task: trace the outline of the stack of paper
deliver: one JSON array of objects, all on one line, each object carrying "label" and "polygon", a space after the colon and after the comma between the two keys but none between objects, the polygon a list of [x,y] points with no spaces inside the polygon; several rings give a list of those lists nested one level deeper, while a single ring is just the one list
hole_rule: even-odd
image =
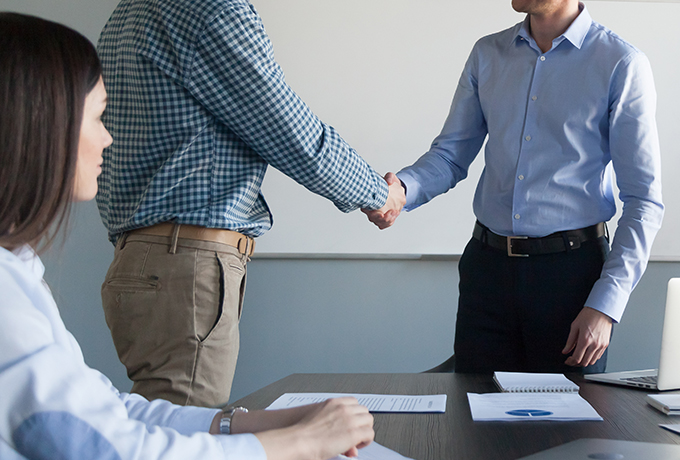
[{"label": "stack of paper", "polygon": [[661,427],[677,434],[680,434],[680,424],[660,424],[659,426]]},{"label": "stack of paper", "polygon": [[680,394],[651,394],[646,396],[646,400],[649,404],[659,410],[668,415],[680,415]]},{"label": "stack of paper", "polygon": [[565,421],[588,420],[602,421],[602,418],[587,401],[575,393],[498,393],[480,394],[468,393],[468,399],[474,421]]}]

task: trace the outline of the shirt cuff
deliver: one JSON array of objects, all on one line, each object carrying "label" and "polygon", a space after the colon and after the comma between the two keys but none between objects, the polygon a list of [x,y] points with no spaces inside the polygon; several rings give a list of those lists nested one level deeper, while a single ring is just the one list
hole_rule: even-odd
[{"label": "shirt cuff", "polygon": [[406,203],[404,207],[404,211],[410,211],[418,207],[420,205],[416,203],[416,198],[418,195],[420,188],[419,183],[409,174],[405,172],[398,172],[397,176],[403,184],[401,185],[405,188],[406,198]]},{"label": "shirt cuff", "polygon": [[601,279],[596,282],[591,291],[585,304],[585,306],[592,308],[610,317],[617,324],[622,317],[630,295],[618,290]]},{"label": "shirt cuff", "polygon": [[239,434],[237,435],[215,435],[215,437],[220,443],[225,453],[225,459],[233,459],[268,460],[264,449],[258,438],[253,434]]},{"label": "shirt cuff", "polygon": [[383,177],[378,174],[374,172],[376,183],[378,189],[374,196],[374,204],[373,202],[374,209],[379,209],[383,207],[387,202],[389,195],[389,187],[387,183]]},{"label": "shirt cuff", "polygon": [[334,204],[340,211],[347,213],[355,210],[359,208],[370,210],[376,210],[382,208],[387,202],[389,194],[389,187],[384,178],[374,171],[372,172],[374,183],[377,188],[369,197],[364,194],[364,202],[358,203],[352,203],[335,201]]},{"label": "shirt cuff", "polygon": [[174,429],[182,435],[190,435],[199,432],[209,433],[210,428],[216,414],[222,411],[219,409],[205,408],[190,406],[179,408],[180,413],[176,414],[169,422],[167,426]]}]

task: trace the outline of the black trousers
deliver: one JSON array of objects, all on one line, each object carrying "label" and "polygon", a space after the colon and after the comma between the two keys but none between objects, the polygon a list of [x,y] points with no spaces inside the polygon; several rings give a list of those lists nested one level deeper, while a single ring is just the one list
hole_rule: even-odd
[{"label": "black trousers", "polygon": [[572,322],[582,309],[593,285],[600,276],[602,267],[609,250],[605,237],[583,243],[580,248],[566,252],[521,258],[509,257],[506,252],[490,247],[474,238],[468,244],[459,262],[460,290],[455,336],[456,372],[489,373],[495,371],[543,372],[603,372],[606,365],[606,353],[597,363],[584,369],[564,365],[567,356],[561,353],[566,343]]}]

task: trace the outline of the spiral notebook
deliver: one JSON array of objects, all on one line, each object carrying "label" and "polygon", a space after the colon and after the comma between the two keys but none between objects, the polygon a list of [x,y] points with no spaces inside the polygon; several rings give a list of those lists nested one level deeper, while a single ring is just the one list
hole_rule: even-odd
[{"label": "spiral notebook", "polygon": [[504,392],[541,392],[564,393],[578,393],[580,387],[568,379],[564,374],[548,373],[497,372],[494,373],[494,380],[500,389]]}]

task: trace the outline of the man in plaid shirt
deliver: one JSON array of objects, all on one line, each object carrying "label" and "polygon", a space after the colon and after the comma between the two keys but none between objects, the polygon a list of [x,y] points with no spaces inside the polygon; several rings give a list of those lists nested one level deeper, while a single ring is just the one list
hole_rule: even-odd
[{"label": "man in plaid shirt", "polygon": [[98,44],[109,101],[104,121],[116,141],[105,153],[97,200],[101,216],[117,249],[102,289],[103,307],[120,358],[134,383],[132,390],[150,399],[163,398],[179,404],[222,406],[228,402],[239,346],[238,327],[245,285],[246,263],[253,250],[253,239],[269,230],[273,219],[259,189],[269,163],[313,192],[329,199],[344,213],[357,209],[376,210],[388,216],[397,215],[405,201],[403,188],[394,174],[382,178],[330,127],[319,120],[285,82],[259,15],[247,0],[121,0],[103,31]]}]

